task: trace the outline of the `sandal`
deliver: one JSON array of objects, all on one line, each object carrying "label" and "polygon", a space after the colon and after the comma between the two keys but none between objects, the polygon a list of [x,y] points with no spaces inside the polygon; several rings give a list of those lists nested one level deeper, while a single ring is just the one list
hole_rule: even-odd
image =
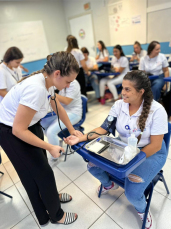
[{"label": "sandal", "polygon": [[[54,224],[61,224],[68,225],[76,221],[78,217],[78,215],[76,213],[72,213],[66,212],[65,217],[65,219],[63,223],[55,222],[54,223],[51,219],[51,223]],[[74,215],[76,214],[76,216]]]},{"label": "sandal", "polygon": [[61,195],[60,202],[63,203],[67,203],[71,201],[72,199],[72,198],[69,194],[65,193],[61,193]]}]

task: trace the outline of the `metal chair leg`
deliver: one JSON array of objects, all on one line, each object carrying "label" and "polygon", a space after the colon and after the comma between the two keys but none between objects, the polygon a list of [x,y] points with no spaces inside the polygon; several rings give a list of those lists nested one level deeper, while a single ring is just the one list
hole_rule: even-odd
[{"label": "metal chair leg", "polygon": [[64,161],[66,161],[68,151],[69,145],[67,144],[66,152],[65,153],[65,157]]},{"label": "metal chair leg", "polygon": [[162,179],[162,181],[164,184],[165,188],[167,192],[168,195],[170,193],[167,185],[165,179],[163,175],[163,173],[159,172],[161,173],[159,173]]},{"label": "metal chair leg", "polygon": [[0,191],[0,194],[4,195],[10,198],[14,198],[13,197],[5,193]]},{"label": "metal chair leg", "polygon": [[1,174],[4,175],[4,173],[0,171]]},{"label": "metal chair leg", "polygon": [[101,184],[98,196],[100,198],[103,186],[102,184]]}]

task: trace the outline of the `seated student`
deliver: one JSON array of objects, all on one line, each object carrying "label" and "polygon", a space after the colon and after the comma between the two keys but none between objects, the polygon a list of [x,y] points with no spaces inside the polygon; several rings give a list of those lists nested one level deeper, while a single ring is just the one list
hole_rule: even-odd
[{"label": "seated student", "polygon": [[147,51],[142,49],[141,44],[137,41],[135,41],[134,46],[134,51],[133,55],[130,60],[130,62],[133,62],[135,60],[139,63],[140,62],[140,58],[147,55]]},{"label": "seated student", "polygon": [[3,58],[3,60],[1,64],[0,65],[0,104],[3,98],[12,87],[17,84],[17,83],[22,77],[22,71],[20,65],[20,64],[24,57],[22,52],[21,51],[21,50],[16,47],[10,47],[6,52]]},{"label": "seated student", "polygon": [[161,93],[161,91],[164,85],[164,81],[163,78],[169,76],[168,62],[165,56],[165,55],[160,53],[160,43],[156,41],[152,41],[148,46],[147,55],[141,58],[140,62],[139,69],[147,72],[153,75],[155,75],[159,76],[157,79],[151,80],[151,85],[154,99],[157,101],[159,100]]},{"label": "seated student", "polygon": [[123,51],[121,46],[120,45],[116,45],[113,50],[114,56],[111,63],[112,66],[114,71],[120,73],[120,74],[112,79],[111,79],[108,77],[104,78],[100,80],[100,87],[101,103],[102,105],[105,104],[104,94],[105,92],[105,86],[106,84],[113,95],[115,101],[119,98],[117,90],[115,85],[123,83],[122,82],[123,78],[129,70],[129,64],[128,60]]},{"label": "seated student", "polygon": [[[68,86],[60,91],[59,90],[59,94],[56,94],[56,96],[59,101],[67,113],[67,114],[72,125],[76,124],[77,123],[81,120],[82,114],[82,103],[79,83],[75,80],[69,84],[71,85],[69,86]],[[66,126],[60,120],[60,126],[59,126],[58,119],[56,115],[51,116],[43,119],[41,122],[42,127],[45,129],[45,134],[47,137],[49,143],[53,145],[59,145],[58,133],[61,131],[60,127],[65,130]],[[52,156],[51,157],[52,161],[58,159]]]},{"label": "seated student", "polygon": [[96,57],[96,61],[99,62],[108,62],[109,60],[109,55],[108,50],[107,50],[105,45],[103,41],[98,41],[97,45],[99,50],[99,51]]},{"label": "seated student", "polygon": [[[81,52],[82,51],[85,58],[86,64],[89,71],[93,71],[98,70],[98,66],[94,57],[89,56],[89,52],[87,48],[86,47],[82,47],[84,48],[81,48]],[[92,72],[91,75],[87,76],[86,79],[87,83],[90,82],[95,92],[97,100],[98,99],[100,99],[99,84],[97,75]]]},{"label": "seated student", "polygon": [[[84,72],[88,75],[90,75],[90,72],[89,72],[85,62],[85,58],[82,52],[79,48],[77,40],[74,36],[70,36],[68,39],[68,46],[66,51],[70,53],[74,56],[77,61],[79,65],[80,70],[78,76],[77,74],[77,78],[76,78],[80,85],[81,89],[81,94],[85,95],[86,97],[86,88],[85,77]],[[83,70],[84,68],[84,71]]]},{"label": "seated student", "polygon": [[[124,77],[122,85],[123,87],[122,92],[123,100],[120,100],[115,103],[110,110],[109,115],[101,126],[92,130],[98,133],[104,135],[108,132],[110,126],[108,126],[108,117],[116,122],[116,129],[119,134],[119,139],[124,142],[127,143],[129,135],[133,132],[138,139],[138,145],[148,158],[132,172],[125,180],[125,194],[127,198],[137,211],[142,221],[146,207],[146,200],[144,192],[147,187],[152,180],[162,168],[166,162],[167,154],[165,143],[163,139],[164,134],[168,132],[167,114],[163,106],[154,100],[152,94],[150,81],[146,73],[142,71],[136,70],[137,71],[128,72]],[[112,189],[117,189],[118,185],[111,181],[109,175],[104,170],[89,162],[88,165],[88,171],[100,181],[103,185],[102,194],[106,193]],[[80,137],[70,136],[66,139],[64,139],[67,144],[73,145],[87,140],[87,134]],[[154,222],[152,219],[151,214],[149,211],[146,223],[146,229],[152,229]],[[93,134],[88,138],[92,139],[96,138],[100,135]],[[129,130],[125,127],[129,124]],[[99,186],[96,193],[99,193]],[[158,124],[162,122],[162,126]],[[111,130],[112,134],[115,130]]]}]

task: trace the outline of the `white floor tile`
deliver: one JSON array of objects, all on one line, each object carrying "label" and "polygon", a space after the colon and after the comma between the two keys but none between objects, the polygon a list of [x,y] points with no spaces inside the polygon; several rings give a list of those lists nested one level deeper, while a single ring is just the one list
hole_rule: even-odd
[{"label": "white floor tile", "polygon": [[0,166],[0,171],[4,173],[4,174],[3,176],[0,172],[0,191],[4,191],[6,189],[12,186],[13,184],[13,183],[7,172],[2,164]]},{"label": "white floor tile", "polygon": [[100,196],[102,197],[98,198],[96,191],[98,187],[100,184],[100,182],[95,178],[87,171],[87,172],[82,175],[77,179],[74,182],[79,188],[95,202],[104,212],[124,191],[122,188],[120,188],[116,190],[111,190],[107,193],[109,194],[102,195]]},{"label": "white floor tile", "polygon": [[35,220],[31,214],[28,216],[20,222],[15,226],[14,225],[13,229],[37,229],[39,228],[36,222],[35,221]]},{"label": "white floor tile", "polygon": [[109,216],[104,213],[90,228],[91,229],[120,229],[122,228],[118,226]]},{"label": "white floor tile", "polygon": [[156,184],[155,189],[156,191],[169,198],[170,200],[171,198],[171,181],[170,177],[171,171],[171,160],[169,159],[167,159],[166,163],[163,168],[163,174],[169,190],[170,192],[170,193],[168,196],[166,190],[162,181],[161,183],[160,181]]},{"label": "white floor tile", "polygon": [[0,219],[1,217],[0,229],[8,229],[14,226],[28,215],[30,214],[30,212],[24,202],[22,198],[18,192],[15,186],[13,186],[6,190],[6,193],[14,197],[11,199],[2,195],[0,195]]},{"label": "white floor tile", "polygon": [[19,181],[20,181],[20,179],[15,169],[10,161],[8,161],[8,162],[4,164],[4,166],[8,173],[13,182],[16,183]]},{"label": "white floor tile", "polygon": [[171,159],[171,145],[169,148],[168,158]]},{"label": "white floor tile", "polygon": [[68,177],[73,181],[74,180],[82,174],[87,170],[85,161],[84,161],[82,157],[76,153],[75,153],[69,157],[68,156],[66,162],[61,162],[56,166]]}]

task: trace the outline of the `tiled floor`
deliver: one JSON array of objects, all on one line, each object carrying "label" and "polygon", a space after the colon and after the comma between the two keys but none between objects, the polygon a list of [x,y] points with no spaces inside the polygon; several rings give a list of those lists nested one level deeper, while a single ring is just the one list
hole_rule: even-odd
[{"label": "tiled floor", "polygon": [[[49,162],[54,172],[57,185],[59,191],[71,193],[70,194],[74,197],[71,203],[61,205],[64,211],[76,212],[79,216],[77,221],[75,223],[68,226],[50,224],[44,228],[51,229],[59,228],[88,229],[136,229],[141,228],[141,223],[133,206],[129,203],[124,194],[124,190],[121,188],[115,191],[110,191],[109,194],[103,196],[99,199],[97,196],[96,192],[99,182],[87,172],[86,164],[80,156],[76,152],[74,155],[68,156],[67,161],[63,163],[63,156],[56,162]],[[32,207],[25,191],[16,172],[8,158],[1,149],[2,163],[0,166],[0,171],[4,172],[4,176],[0,176],[0,190],[5,192],[13,196],[12,200],[0,194],[0,229],[38,229],[39,227]],[[159,183],[155,188],[151,205],[151,210],[157,223],[157,229],[171,229],[171,194],[166,196],[166,192],[162,183]],[[85,122],[83,126],[85,127],[85,132],[89,131],[101,124],[107,115],[112,105],[112,103],[102,106],[92,101],[89,105],[89,111]],[[171,149],[166,163],[164,167],[164,173],[168,186],[171,192],[171,181],[170,177],[171,171]]]}]

